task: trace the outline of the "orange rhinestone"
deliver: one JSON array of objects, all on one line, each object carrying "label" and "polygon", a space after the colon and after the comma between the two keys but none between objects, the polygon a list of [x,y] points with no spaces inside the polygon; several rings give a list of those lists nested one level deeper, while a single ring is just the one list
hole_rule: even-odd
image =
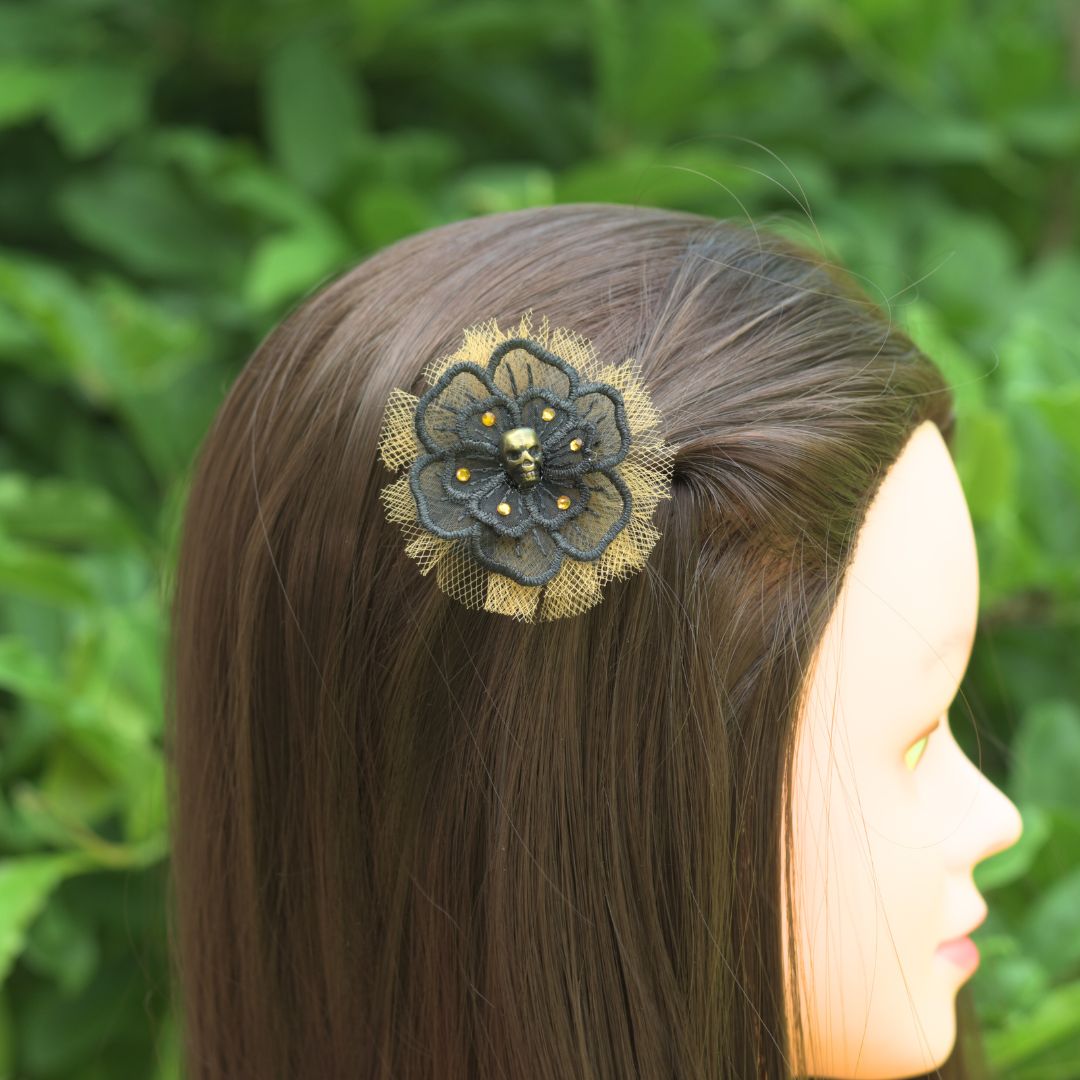
[{"label": "orange rhinestone", "polygon": [[503,516],[508,516],[511,512],[511,506],[505,502],[500,502],[497,507],[498,513]]},{"label": "orange rhinestone", "polygon": [[583,443],[581,439],[575,438],[570,442],[569,446],[570,450],[576,452],[581,450]]},{"label": "orange rhinestone", "polygon": [[465,467],[461,467],[456,470],[455,477],[462,482],[467,482],[470,478],[471,474],[469,469]]},{"label": "orange rhinestone", "polygon": [[568,495],[560,495],[556,500],[558,508],[562,510],[569,508],[571,501]]},{"label": "orange rhinestone", "polygon": [[556,414],[554,409],[550,407],[547,407],[543,409],[541,416],[543,420],[548,421],[553,420]]},{"label": "orange rhinestone", "polygon": [[481,417],[481,421],[484,426],[489,427],[493,426],[496,422],[495,414],[490,410],[483,413]]}]

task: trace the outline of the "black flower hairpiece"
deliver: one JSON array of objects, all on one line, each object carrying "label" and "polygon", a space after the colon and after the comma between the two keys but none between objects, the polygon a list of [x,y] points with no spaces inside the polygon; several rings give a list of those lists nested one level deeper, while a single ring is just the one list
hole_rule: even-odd
[{"label": "black flower hairpiece", "polygon": [[379,492],[389,520],[405,526],[408,552],[425,574],[435,567],[440,588],[463,604],[529,621],[546,621],[580,613],[598,602],[604,582],[640,570],[660,535],[650,520],[659,499],[669,498],[675,449],[657,431],[661,419],[644,388],[635,361],[601,367],[588,340],[564,328],[549,331],[547,318],[533,338],[529,312],[513,334],[500,331],[495,320],[466,329],[459,350],[430,364],[424,373],[430,388],[419,398],[396,387],[388,400],[379,442],[380,459],[393,471],[408,463],[408,471]]}]

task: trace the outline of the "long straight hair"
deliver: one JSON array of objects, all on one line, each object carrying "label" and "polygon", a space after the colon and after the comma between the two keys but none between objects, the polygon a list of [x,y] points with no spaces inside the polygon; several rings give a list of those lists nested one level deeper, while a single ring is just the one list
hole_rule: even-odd
[{"label": "long straight hair", "polygon": [[[952,396],[939,371],[846,272],[777,235],[692,214],[605,204],[571,204],[494,215],[438,227],[384,249],[303,302],[265,338],[229,390],[194,463],[176,569],[166,691],[172,856],[168,921],[188,1076],[388,1080],[471,1078],[785,1078],[800,1074],[803,1050],[785,1036],[780,886],[781,826],[792,817],[783,795],[809,663],[838,597],[862,519],[885,473],[919,423],[930,418],[952,446]],[[602,602],[578,617],[534,625],[462,607],[419,572],[377,498],[390,476],[376,454],[383,408],[394,386],[422,394],[424,365],[455,350],[464,327],[494,318],[507,329],[527,310],[588,337],[604,360],[635,359],[677,453],[672,493],[653,517],[661,536],[642,573],[606,585]],[[975,1077],[978,1046],[967,986],[961,991],[958,1046],[939,1077]]]}]

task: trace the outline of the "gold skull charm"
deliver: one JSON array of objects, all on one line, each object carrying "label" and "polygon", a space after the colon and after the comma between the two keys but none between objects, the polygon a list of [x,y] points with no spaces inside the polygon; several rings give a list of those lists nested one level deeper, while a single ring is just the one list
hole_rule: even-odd
[{"label": "gold skull charm", "polygon": [[513,483],[520,489],[526,489],[539,482],[542,463],[542,451],[535,429],[528,427],[520,427],[505,432],[501,439],[501,459],[505,470]]}]

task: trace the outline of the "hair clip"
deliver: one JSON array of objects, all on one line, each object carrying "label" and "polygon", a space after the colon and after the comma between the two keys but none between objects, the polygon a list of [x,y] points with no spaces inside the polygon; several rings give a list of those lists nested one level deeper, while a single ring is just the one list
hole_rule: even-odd
[{"label": "hair clip", "polygon": [[402,525],[408,554],[425,574],[435,567],[439,589],[468,607],[508,615],[525,622],[548,621],[581,613],[600,601],[603,584],[641,570],[660,535],[650,520],[660,499],[670,498],[675,449],[658,431],[661,418],[644,386],[635,360],[601,366],[590,341],[565,328],[549,330],[547,317],[532,337],[530,311],[511,334],[500,330],[495,319],[466,329],[459,349],[429,364],[423,373],[429,389],[419,397],[395,387],[387,401],[379,443],[380,460],[392,471],[409,464],[408,471],[379,492],[388,520]]}]

